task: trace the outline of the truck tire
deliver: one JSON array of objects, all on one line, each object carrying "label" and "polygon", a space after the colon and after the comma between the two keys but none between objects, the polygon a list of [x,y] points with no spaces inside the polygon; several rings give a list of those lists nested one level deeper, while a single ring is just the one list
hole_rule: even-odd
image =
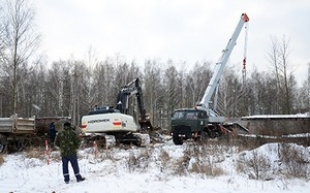
[{"label": "truck tire", "polygon": [[25,138],[21,138],[17,140],[16,140],[14,144],[14,151],[18,151],[17,152],[24,150],[27,143],[27,139]]},{"label": "truck tire", "polygon": [[183,144],[183,140],[178,136],[177,135],[173,135],[173,141],[175,145],[182,145]]},{"label": "truck tire", "polygon": [[216,134],[214,130],[212,129],[210,129],[207,131],[209,138],[213,139],[216,138]]},{"label": "truck tire", "polygon": [[8,143],[7,141],[7,137],[1,134],[0,135],[0,154],[6,152]]},{"label": "truck tire", "polygon": [[206,131],[201,131],[201,133],[199,139],[200,142],[205,142],[207,140],[209,135],[208,134]]}]

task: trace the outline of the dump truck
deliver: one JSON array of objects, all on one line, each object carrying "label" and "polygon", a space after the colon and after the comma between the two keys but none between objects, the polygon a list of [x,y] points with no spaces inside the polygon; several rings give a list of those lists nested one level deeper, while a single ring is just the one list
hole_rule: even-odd
[{"label": "dump truck", "polygon": [[6,151],[8,147],[13,148],[17,150],[22,149],[26,144],[30,143],[31,140],[35,135],[36,137],[35,119],[34,117],[30,118],[23,118],[19,117],[16,115],[11,115],[13,116],[9,117],[0,118],[0,153],[2,153]]}]

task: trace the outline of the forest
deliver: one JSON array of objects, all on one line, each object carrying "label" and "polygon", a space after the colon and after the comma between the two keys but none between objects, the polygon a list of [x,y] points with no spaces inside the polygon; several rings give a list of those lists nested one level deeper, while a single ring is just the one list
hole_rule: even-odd
[{"label": "forest", "polygon": [[[26,0],[5,1],[1,0],[0,11],[0,117],[8,117],[15,113],[22,117],[28,117],[35,116],[39,117],[70,116],[74,125],[79,125],[82,116],[88,113],[89,109],[97,105],[116,106],[116,98],[120,89],[135,78],[139,78],[142,86],[146,111],[155,125],[165,128],[169,127],[171,113],[177,108],[191,107],[200,101],[213,74],[214,63],[198,59],[195,64],[171,60],[165,61],[155,59],[145,58],[143,65],[118,53],[103,60],[98,59],[92,48],[87,48],[87,57],[83,60],[72,59],[68,60],[48,61],[44,55],[37,54],[40,42],[44,40],[35,25],[35,8]],[[219,114],[228,117],[237,117],[261,114],[292,114],[310,112],[310,64],[308,64],[308,76],[301,87],[297,87],[296,78],[293,70],[294,62],[290,60],[290,39],[284,35],[280,37],[273,36],[270,40],[270,47],[265,49],[271,68],[269,72],[263,72],[256,69],[250,72],[242,72],[242,64],[237,64],[225,69],[220,82],[218,108]]]}]

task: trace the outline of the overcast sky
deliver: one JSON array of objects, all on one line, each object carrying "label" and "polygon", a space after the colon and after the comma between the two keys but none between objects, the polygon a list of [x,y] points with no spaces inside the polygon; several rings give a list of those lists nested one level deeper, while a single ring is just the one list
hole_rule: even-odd
[{"label": "overcast sky", "polygon": [[[289,64],[293,66],[294,74],[298,79],[299,84],[306,79],[307,65],[310,61],[310,0],[304,0],[293,1],[289,0],[37,0],[37,24],[42,37],[42,44],[41,49],[45,51],[49,61],[55,61],[61,59],[85,59],[87,51],[91,46],[95,51],[99,59],[103,60],[107,57],[112,57],[119,54],[129,61],[136,60],[139,65],[143,66],[144,60],[157,58],[164,62],[170,59],[179,64],[185,62],[192,65],[197,61],[201,62],[205,60],[215,63],[221,55],[239,20],[242,13],[246,12],[250,19],[248,32],[247,63],[248,74],[254,66],[260,70],[271,70],[271,64],[266,58],[271,49],[271,35],[280,39],[285,36],[290,40],[289,44],[290,48]],[[243,30],[231,55],[227,68],[237,68],[240,64],[240,77],[241,74],[245,35]]]}]

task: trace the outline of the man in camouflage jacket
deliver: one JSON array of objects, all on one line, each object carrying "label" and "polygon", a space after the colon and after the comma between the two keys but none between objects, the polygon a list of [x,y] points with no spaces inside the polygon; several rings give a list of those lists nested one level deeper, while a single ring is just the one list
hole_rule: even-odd
[{"label": "man in camouflage jacket", "polygon": [[69,175],[68,164],[70,162],[74,172],[77,182],[83,181],[86,179],[79,174],[79,168],[77,158],[77,151],[80,145],[80,140],[76,132],[71,128],[71,124],[69,122],[65,122],[64,124],[64,128],[61,132],[60,131],[56,137],[55,141],[55,145],[59,147],[62,159],[62,164],[64,180],[68,185],[70,179]]}]

